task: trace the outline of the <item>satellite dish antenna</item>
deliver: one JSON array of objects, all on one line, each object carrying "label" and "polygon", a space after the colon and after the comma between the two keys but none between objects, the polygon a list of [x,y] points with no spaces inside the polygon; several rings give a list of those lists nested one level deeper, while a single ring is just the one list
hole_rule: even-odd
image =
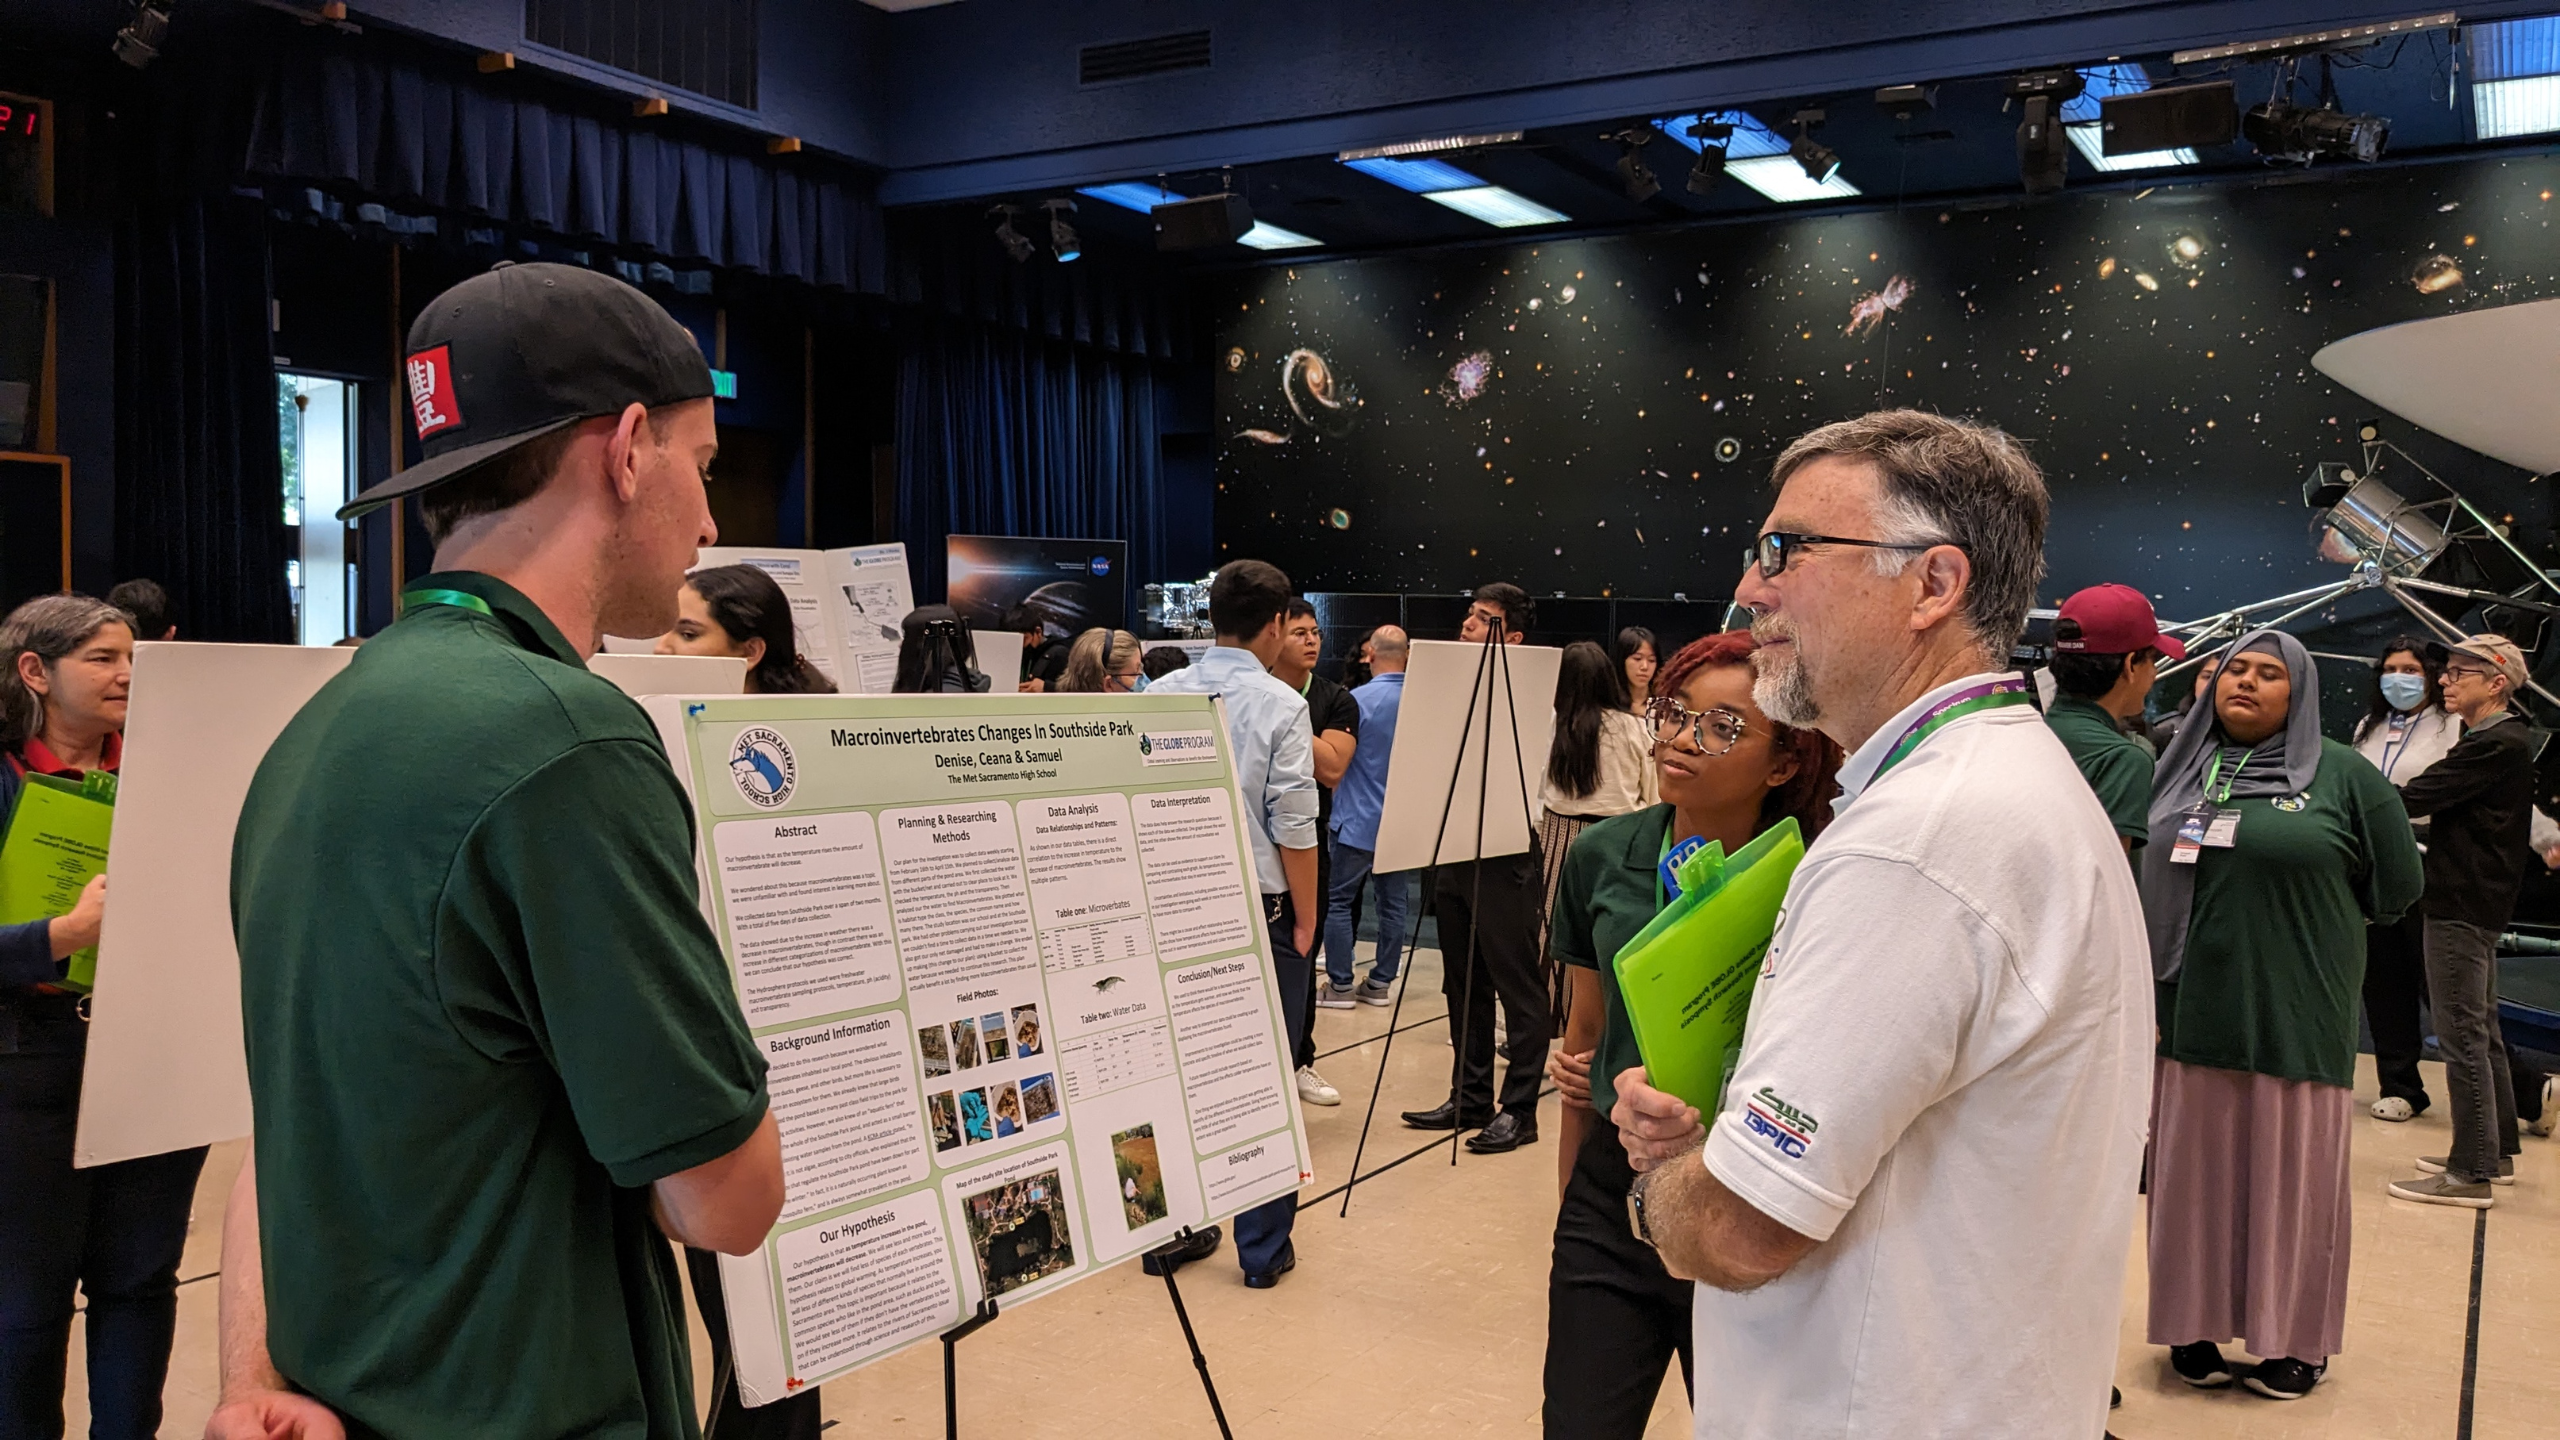
[{"label": "satellite dish antenna", "polygon": [[2377,328],[2328,344],[2312,356],[2313,367],[2358,395],[2412,423],[2480,453],[2540,475],[2560,471],[2560,410],[2551,403],[2560,392],[2560,298],[2434,317]]}]

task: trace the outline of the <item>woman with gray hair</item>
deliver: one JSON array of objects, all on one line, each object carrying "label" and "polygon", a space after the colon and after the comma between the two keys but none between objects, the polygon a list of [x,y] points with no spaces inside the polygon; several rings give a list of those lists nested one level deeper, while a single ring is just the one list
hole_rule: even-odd
[{"label": "woman with gray hair", "polygon": [[2238,1337],[2265,1360],[2244,1383],[2272,1399],[2306,1395],[2343,1344],[2351,1229],[2349,1146],[2366,922],[2388,921],[2419,899],[2421,860],[2397,791],[2347,746],[2321,737],[2318,674],[2302,642],[2278,630],[2246,635],[2216,666],[2209,690],[2159,761],[2140,880],[2157,988],[2158,1039],[2149,1179],[2149,1343],[2168,1346],[2172,1371],[2192,1387],[2228,1386],[2235,1374],[2218,1345]]},{"label": "woman with gray hair", "polygon": [[[73,1148],[87,1035],[85,1002],[63,986],[67,957],[96,943],[103,917],[105,878],[91,880],[68,915],[0,927],[0,1376],[0,1435],[58,1432],[75,1290],[86,1298],[88,1391],[93,1436],[147,1437],[157,1432],[175,1321],[176,1275],[204,1147],[75,1170]],[[11,815],[31,773],[73,780],[119,768],[134,645],[131,616],[91,597],[57,594],[28,601],[0,622],[0,816]]]}]

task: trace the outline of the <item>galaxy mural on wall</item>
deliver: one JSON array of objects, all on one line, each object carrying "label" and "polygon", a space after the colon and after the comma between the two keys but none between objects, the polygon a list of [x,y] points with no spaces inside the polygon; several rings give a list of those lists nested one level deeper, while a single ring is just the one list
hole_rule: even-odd
[{"label": "galaxy mural on wall", "polygon": [[[2045,468],[2054,496],[2046,601],[2101,579],[2134,583],[2179,617],[2343,578],[2316,556],[2300,482],[2315,460],[2355,460],[2354,422],[2375,409],[2311,369],[2310,355],[2329,340],[2398,321],[2560,294],[2560,160],[2536,158],[2065,195],[2039,204],[1891,210],[1249,271],[1219,289],[1219,554],[1272,559],[1308,590],[1447,591],[1502,577],[1543,593],[1723,599],[1766,507],[1769,464],[1789,440],[1820,423],[1902,404],[1990,420],[2020,436]],[[2553,553],[2547,484],[2393,420],[2391,438],[2503,519],[2531,553]],[[2396,482],[2415,499],[2428,487],[2410,472]]]}]

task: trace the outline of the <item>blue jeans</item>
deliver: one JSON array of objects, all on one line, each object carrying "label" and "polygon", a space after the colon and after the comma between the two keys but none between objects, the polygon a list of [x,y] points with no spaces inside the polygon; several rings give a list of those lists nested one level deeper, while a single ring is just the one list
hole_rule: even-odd
[{"label": "blue jeans", "polygon": [[201,1147],[78,1170],[71,1165],[86,1035],[68,996],[33,996],[0,1021],[16,1020],[14,1044],[0,1054],[0,1437],[61,1436],[67,1355],[76,1288],[86,1297],[87,1386],[94,1440],[146,1440],[160,1430],[162,1394],[175,1328],[177,1272],[199,1171],[207,1152]]},{"label": "blue jeans", "polygon": [[[1322,934],[1322,953],[1327,977],[1337,988],[1352,986],[1355,933],[1354,905],[1363,884],[1371,879],[1375,852],[1350,845],[1336,838],[1332,843],[1332,875]],[[1376,873],[1378,942],[1371,978],[1380,983],[1392,982],[1396,977],[1407,932],[1413,872]]]}]

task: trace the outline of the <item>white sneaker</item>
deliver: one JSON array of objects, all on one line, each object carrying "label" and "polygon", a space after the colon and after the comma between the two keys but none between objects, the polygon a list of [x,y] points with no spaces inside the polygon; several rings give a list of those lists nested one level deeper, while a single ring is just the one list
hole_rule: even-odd
[{"label": "white sneaker", "polygon": [[1341,1103],[1340,1092],[1325,1080],[1311,1065],[1298,1068],[1296,1075],[1297,1092],[1303,1103],[1325,1106],[1335,1106]]},{"label": "white sneaker", "polygon": [[2560,1124],[2560,1076],[2550,1076],[2545,1079],[2542,1089],[2542,1103],[2539,1118],[2526,1126],[2530,1134],[2549,1137]]},{"label": "white sneaker", "polygon": [[2398,1096],[2386,1096],[2374,1102],[2369,1110],[2375,1119],[2393,1122],[2405,1122],[2413,1118],[2415,1111],[2406,1099]]},{"label": "white sneaker", "polygon": [[1329,981],[1320,987],[1315,1004],[1320,1008],[1348,1010],[1355,1007],[1355,988],[1349,985],[1338,985]]}]

